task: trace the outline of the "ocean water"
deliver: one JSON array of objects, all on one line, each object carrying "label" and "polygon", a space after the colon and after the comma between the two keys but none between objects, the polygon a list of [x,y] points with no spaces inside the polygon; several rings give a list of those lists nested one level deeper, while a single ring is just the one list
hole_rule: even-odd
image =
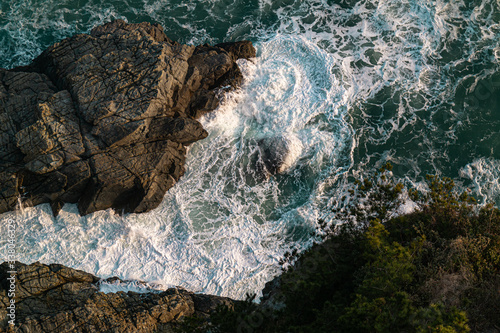
[{"label": "ocean water", "polygon": [[[246,80],[241,88],[227,95],[219,108],[201,121],[210,135],[189,147],[186,174],[166,195],[161,205],[149,213],[120,216],[110,209],[81,217],[74,205],[65,205],[59,216],[54,219],[48,205],[24,208],[0,216],[0,220],[15,219],[17,226],[17,257],[22,262],[60,263],[105,277],[118,276],[123,279],[136,279],[166,286],[177,285],[196,291],[240,298],[247,292],[255,292],[280,271],[279,260],[290,248],[304,249],[310,246],[318,219],[332,219],[329,209],[346,190],[351,176],[365,175],[387,161],[394,165],[393,174],[410,185],[420,185],[427,173],[453,177],[462,189],[468,188],[483,202],[500,202],[500,0],[443,0],[285,0],[235,1],[205,0],[200,1],[134,0],[123,1],[35,0],[5,0],[0,4],[0,67],[9,68],[28,63],[49,45],[73,34],[89,32],[96,25],[119,18],[132,22],[160,22],[169,37],[183,43],[197,44],[250,39],[259,51],[256,59],[239,62]],[[263,145],[289,149],[285,172],[265,180],[255,169],[258,148]],[[6,243],[0,242],[0,260],[6,253]]]}]

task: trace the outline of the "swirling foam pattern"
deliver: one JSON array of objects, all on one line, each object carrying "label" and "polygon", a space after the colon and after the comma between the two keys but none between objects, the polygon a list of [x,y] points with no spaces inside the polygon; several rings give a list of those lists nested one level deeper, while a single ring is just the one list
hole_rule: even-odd
[{"label": "swirling foam pattern", "polygon": [[[256,60],[240,63],[246,79],[242,88],[226,96],[220,108],[202,120],[210,137],[189,147],[186,175],[166,195],[160,207],[146,214],[120,216],[110,210],[80,217],[74,205],[66,205],[58,217],[54,219],[47,204],[1,215],[0,219],[15,218],[17,222],[19,261],[57,262],[104,276],[117,275],[124,279],[138,279],[169,285],[178,285],[197,291],[242,298],[246,292],[260,290],[266,282],[279,272],[278,259],[290,248],[306,248],[319,217],[324,217],[332,200],[345,192],[347,175],[364,175],[389,159],[394,165],[394,174],[413,184],[420,183],[427,172],[453,177],[485,201],[499,202],[498,170],[500,161],[500,2],[493,0],[474,1],[380,0],[285,0],[237,1],[215,0],[189,1],[130,0],[126,1],[25,0],[2,2],[0,9],[0,66],[10,68],[27,63],[49,45],[75,33],[87,32],[94,26],[114,18],[122,18],[130,22],[158,21],[170,37],[184,43],[212,43],[243,39],[253,40],[259,52]],[[279,147],[282,142],[289,152],[282,174],[269,177],[261,172],[257,163],[264,145]],[[0,242],[0,254],[4,255],[7,246]]]}]

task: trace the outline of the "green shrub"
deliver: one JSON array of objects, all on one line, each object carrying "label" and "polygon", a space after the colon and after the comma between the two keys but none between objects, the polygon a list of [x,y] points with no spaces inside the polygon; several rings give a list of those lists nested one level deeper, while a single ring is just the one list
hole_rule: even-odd
[{"label": "green shrub", "polygon": [[[321,222],[319,231],[322,241],[303,253],[287,255],[286,264],[294,263],[281,274],[278,291],[286,307],[267,316],[255,331],[268,332],[460,332],[491,330],[500,327],[500,215],[500,211],[491,205],[481,207],[466,193],[456,193],[452,179],[429,176],[427,180],[429,191],[424,193],[411,189],[407,192],[418,208],[412,213],[395,217],[393,213],[401,204],[403,185],[391,178],[391,166],[387,163],[373,179],[356,181],[351,193],[358,203],[334,212],[342,223],[334,227]],[[246,311],[232,314],[241,321]],[[225,328],[228,332],[235,329],[237,320],[233,325]],[[255,305],[254,312],[260,309]]]}]

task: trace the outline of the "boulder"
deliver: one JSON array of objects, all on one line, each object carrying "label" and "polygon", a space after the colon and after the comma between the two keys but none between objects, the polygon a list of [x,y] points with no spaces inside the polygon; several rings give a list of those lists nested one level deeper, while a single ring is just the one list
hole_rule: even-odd
[{"label": "boulder", "polygon": [[266,137],[257,140],[257,146],[258,158],[256,162],[256,167],[257,174],[261,175],[266,179],[273,175],[285,172],[294,165],[301,153],[302,149],[302,145],[299,140],[292,136],[287,137],[282,135]]}]

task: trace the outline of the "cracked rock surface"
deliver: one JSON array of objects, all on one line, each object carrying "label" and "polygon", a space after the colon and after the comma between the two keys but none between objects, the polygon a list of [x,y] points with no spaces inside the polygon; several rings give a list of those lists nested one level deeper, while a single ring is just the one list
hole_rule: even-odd
[{"label": "cracked rock surface", "polygon": [[91,274],[56,264],[47,265],[38,263],[27,265],[16,262],[15,317],[15,326],[9,325],[7,313],[10,300],[8,296],[10,271],[9,264],[5,261],[0,267],[0,332],[120,332],[172,332],[172,328],[185,316],[207,317],[220,305],[233,306],[234,301],[228,298],[215,296],[195,294],[180,288],[172,288],[162,292],[137,293],[131,292],[104,293],[99,291],[99,278]]},{"label": "cracked rock surface", "polygon": [[249,41],[198,46],[182,45],[171,40],[165,35],[161,26],[149,23],[131,24],[118,20],[93,29],[90,34],[80,34],[64,40],[50,47],[28,66],[8,70],[0,69],[0,213],[15,209],[19,198],[35,205],[49,202],[56,214],[65,202],[78,203],[80,213],[85,214],[113,207],[120,212],[146,212],[156,207],[161,201],[166,191],[175,184],[184,173],[186,146],[208,135],[196,118],[218,107],[220,93],[241,84],[242,75],[236,63],[238,59],[255,57],[255,49]]}]

